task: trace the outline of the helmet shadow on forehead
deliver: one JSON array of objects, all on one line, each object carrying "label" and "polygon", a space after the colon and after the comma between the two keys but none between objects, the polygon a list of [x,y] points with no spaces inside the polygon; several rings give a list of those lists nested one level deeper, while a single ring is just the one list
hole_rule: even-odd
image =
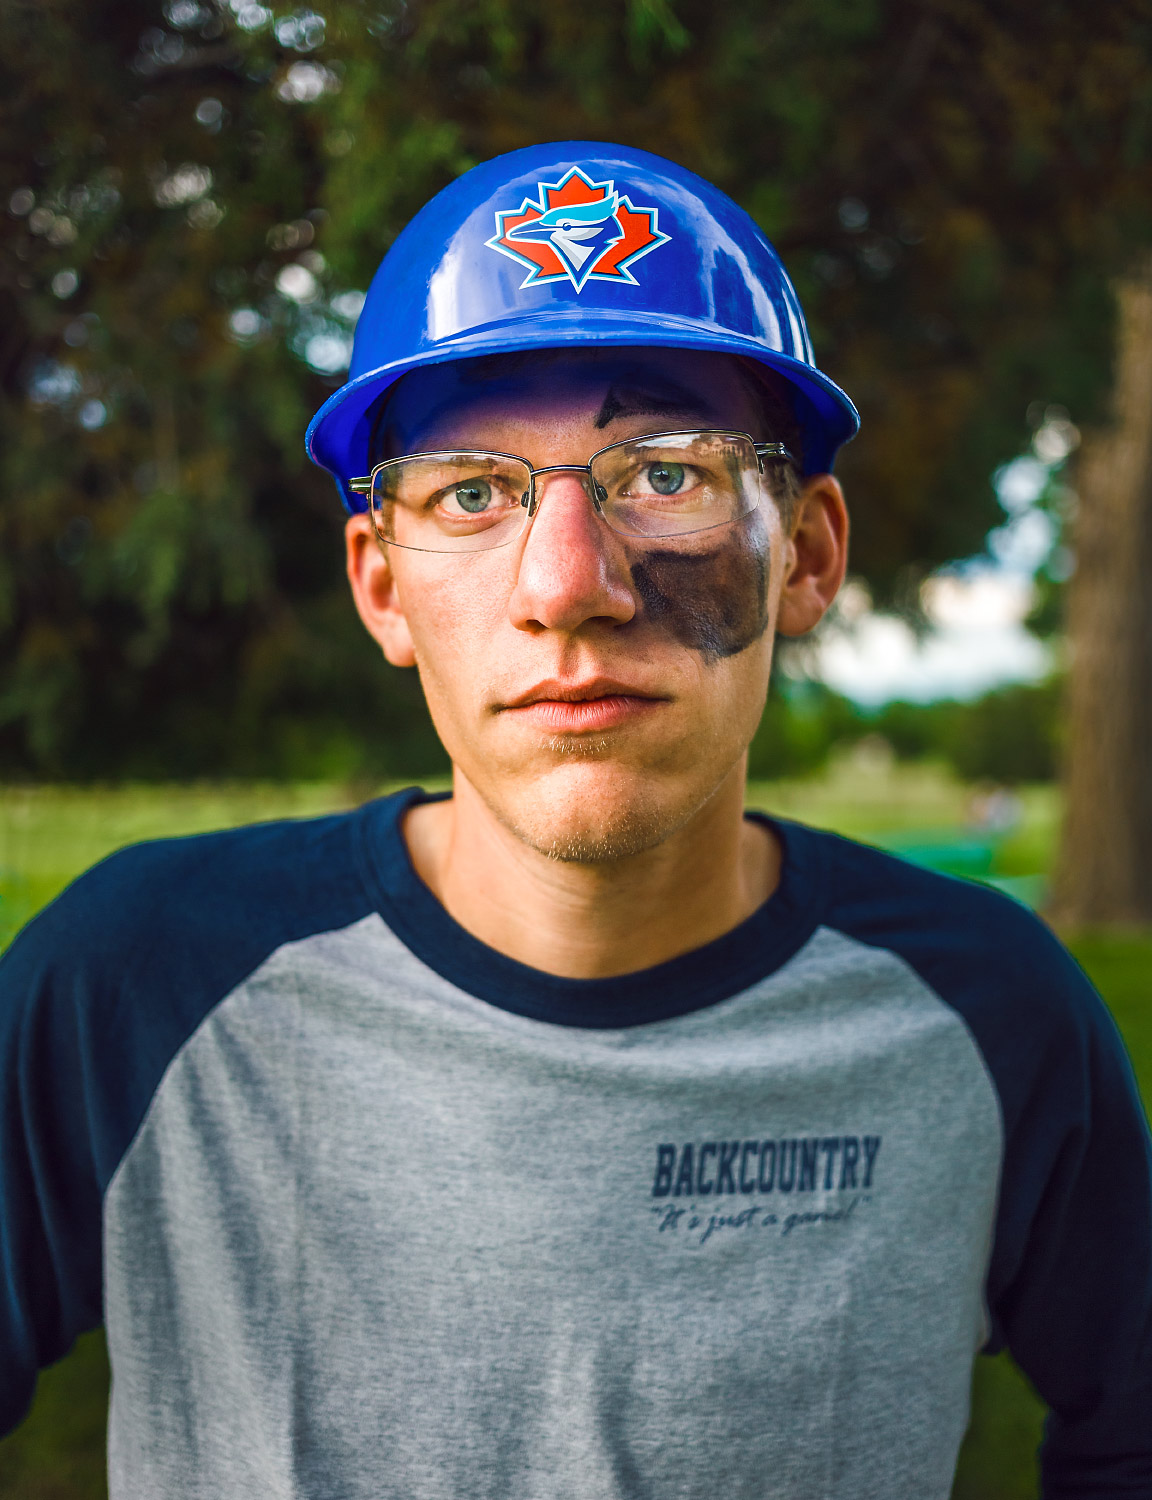
[{"label": "helmet shadow on forehead", "polygon": [[722,426],[734,422],[733,397],[743,406],[746,392],[726,356],[679,349],[570,346],[497,354],[427,366],[406,375],[384,396],[374,422],[373,459],[401,455],[406,445],[447,418],[470,408],[497,415],[531,415],[533,408],[569,405],[575,410],[595,411],[595,426],[600,430],[622,414],[655,415],[697,426]]},{"label": "helmet shadow on forehead", "polygon": [[782,442],[797,459],[791,479],[782,474],[772,490],[778,501],[798,491],[803,461],[803,435],[789,382],[753,360],[719,352],[656,347],[558,347],[488,355],[423,367],[404,376],[382,398],[372,421],[371,464],[422,449],[421,435],[454,410],[481,401],[519,403],[519,409],[570,394],[574,402],[597,407],[594,425],[611,441],[610,424],[623,417],[648,416],[659,422],[747,430],[759,442]]}]

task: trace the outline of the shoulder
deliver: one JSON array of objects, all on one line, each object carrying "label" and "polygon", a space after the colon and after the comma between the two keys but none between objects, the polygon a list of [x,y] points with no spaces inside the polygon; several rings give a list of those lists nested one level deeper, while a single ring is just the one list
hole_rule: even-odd
[{"label": "shoulder", "polygon": [[784,837],[806,845],[806,857],[823,865],[825,892],[823,925],[858,943],[888,951],[906,963],[940,999],[958,1013],[973,1034],[999,1083],[1059,1056],[1067,1065],[1100,1045],[1111,1051],[1119,1046],[1112,1020],[1085,974],[1048,926],[1024,905],[987,886],[933,872],[869,846],[823,832],[783,824]]},{"label": "shoulder", "polygon": [[0,961],[0,1052],[35,1050],[46,1067],[70,1050],[79,1068],[96,1062],[121,1074],[127,1059],[147,1059],[149,1079],[163,1067],[212,1010],[283,945],[352,925],[375,909],[361,863],[367,828],[397,810],[385,802],[347,814],[314,820],[259,824],[211,834],[139,844],[117,852],[81,876],[24,929]]},{"label": "shoulder", "polygon": [[361,812],[313,820],[273,822],[202,835],[144,843],[119,850],[77,879],[22,932],[5,959],[5,968],[83,968],[94,975],[110,969],[119,979],[158,968],[172,981],[186,964],[206,960],[232,972],[259,961],[281,942],[358,919],[368,905],[358,860]]},{"label": "shoulder", "polygon": [[360,864],[367,828],[397,810],[376,804],[350,814],[311,821],[272,823],[124,848],[80,877],[20,934],[0,962],[0,1162],[5,1151],[4,1120],[22,1120],[22,1132],[55,1140],[54,1167],[74,1184],[93,1171],[103,1191],[171,1061],[210,1013],[279,949],[288,943],[351,925],[375,910]]},{"label": "shoulder", "polygon": [[1046,924],[1024,904],[987,885],[933,871],[874,847],[833,834],[804,829],[803,836],[819,842],[826,872],[829,922],[865,942],[894,947],[919,964],[938,954],[988,964],[1000,972],[1039,962],[1069,963],[1069,956]]}]

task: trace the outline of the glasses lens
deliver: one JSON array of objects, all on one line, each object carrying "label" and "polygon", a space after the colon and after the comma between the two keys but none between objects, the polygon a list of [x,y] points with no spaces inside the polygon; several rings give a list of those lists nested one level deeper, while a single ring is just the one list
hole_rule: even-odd
[{"label": "glasses lens", "polygon": [[528,465],[516,458],[485,452],[452,452],[392,460],[379,467],[372,476],[371,504],[374,521],[381,538],[392,544],[416,550],[439,552],[478,551],[499,547],[513,540],[523,526],[527,512],[521,501],[532,483]]},{"label": "glasses lens", "polygon": [[618,532],[644,537],[665,537],[686,534],[722,525],[748,515],[759,501],[759,467],[752,442],[746,435],[720,432],[683,432],[656,435],[619,444],[599,454],[592,464],[592,475],[599,488],[601,508],[607,523]]}]

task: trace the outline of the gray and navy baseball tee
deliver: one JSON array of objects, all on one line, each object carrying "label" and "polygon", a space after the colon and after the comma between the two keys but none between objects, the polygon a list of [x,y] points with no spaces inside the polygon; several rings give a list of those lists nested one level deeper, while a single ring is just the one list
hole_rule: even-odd
[{"label": "gray and navy baseball tee", "polygon": [[1128,1062],[1108,1015],[1077,967],[1037,919],[1006,898],[824,833],[779,822],[785,853],[780,888],[746,922],[705,947],[638,974],[581,982],[532,970],[488,948],[454,923],[413,871],[399,830],[413,791],[322,821],[271,824],[126,849],[86,874],[23,932],[0,965],[0,1424],[20,1420],[39,1368],[59,1358],[82,1330],[106,1323],[113,1373],[108,1449],[112,1500],[629,1500],[724,1496],[806,1500],[945,1500],[966,1423],[973,1355],[1007,1344],[1051,1409],[1043,1458],[1047,1497],[1152,1497],[1152,1181],[1148,1135]]}]

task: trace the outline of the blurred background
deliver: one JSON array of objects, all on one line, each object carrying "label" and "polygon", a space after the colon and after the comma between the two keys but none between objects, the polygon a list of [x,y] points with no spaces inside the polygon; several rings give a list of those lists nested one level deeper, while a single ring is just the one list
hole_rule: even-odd
[{"label": "blurred background", "polygon": [[[1048,0],[518,0],[317,0],[318,7],[241,0],[1,0],[0,52],[0,942],[87,864],[131,839],[351,805],[395,783],[447,774],[413,675],[387,668],[359,625],[345,590],[338,495],[302,453],[307,418],[342,378],[365,288],[390,240],[428,196],[482,158],[539,140],[616,139],[674,157],[732,193],[777,244],[806,309],[820,362],[860,405],[864,431],[839,464],[854,517],[852,578],[827,625],[785,651],[751,759],[752,802],[884,844],[926,864],[999,885],[1055,922],[1113,1006],[1147,1090],[1152,1080],[1152,181],[1152,2],[1086,7]],[[43,1378],[31,1417],[0,1445],[0,1497],[101,1496],[105,1361],[97,1333]],[[956,1497],[1034,1496],[1040,1408],[1022,1378],[1004,1358],[981,1361]]]}]

